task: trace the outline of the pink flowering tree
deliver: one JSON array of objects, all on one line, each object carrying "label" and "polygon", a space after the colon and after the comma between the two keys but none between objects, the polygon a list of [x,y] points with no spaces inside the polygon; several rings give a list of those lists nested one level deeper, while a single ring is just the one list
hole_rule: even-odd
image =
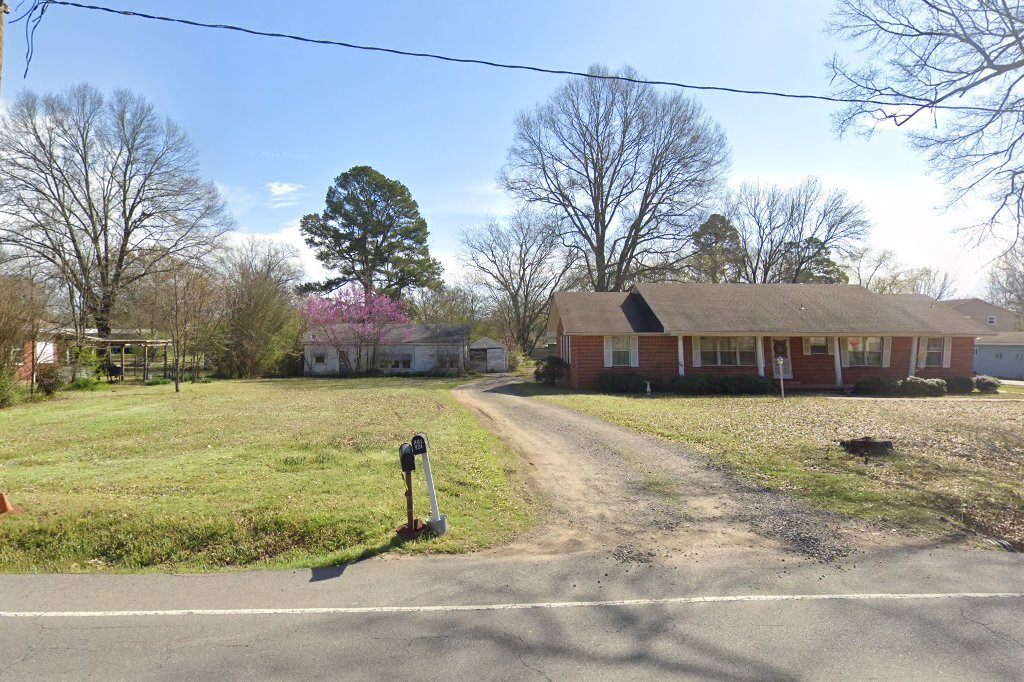
[{"label": "pink flowering tree", "polygon": [[314,343],[328,345],[336,349],[339,355],[339,373],[369,373],[377,367],[381,357],[380,347],[383,339],[397,326],[406,323],[408,319],[401,304],[385,295],[355,287],[346,287],[327,297],[309,296],[302,305],[307,320],[311,339]]}]

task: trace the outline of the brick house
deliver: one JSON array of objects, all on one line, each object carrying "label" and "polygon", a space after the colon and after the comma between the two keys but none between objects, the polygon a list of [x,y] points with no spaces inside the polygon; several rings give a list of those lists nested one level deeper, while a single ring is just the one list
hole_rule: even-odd
[{"label": "brick house", "polygon": [[844,387],[868,378],[938,377],[971,376],[975,338],[993,332],[957,311],[923,295],[879,295],[858,286],[815,284],[722,284],[680,283],[640,285],[625,293],[563,292],[554,295],[548,329],[557,335],[557,355],[569,364],[563,384],[573,389],[594,390],[598,375],[608,372],[636,373],[668,383],[678,376],[697,374],[755,375],[786,379],[793,388]]}]

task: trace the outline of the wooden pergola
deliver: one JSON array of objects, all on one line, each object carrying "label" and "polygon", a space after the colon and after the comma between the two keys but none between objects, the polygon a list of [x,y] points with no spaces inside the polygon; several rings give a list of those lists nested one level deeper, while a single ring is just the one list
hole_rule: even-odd
[{"label": "wooden pergola", "polygon": [[149,347],[163,348],[164,356],[164,378],[168,378],[169,350],[172,341],[165,339],[142,339],[106,338],[91,336],[85,336],[81,338],[83,344],[87,343],[98,348],[106,348],[108,352],[108,362],[110,361],[109,354],[109,349],[116,346],[120,346],[120,367],[122,379],[124,377],[126,346],[143,347],[143,381],[148,380],[150,367],[149,362]]}]

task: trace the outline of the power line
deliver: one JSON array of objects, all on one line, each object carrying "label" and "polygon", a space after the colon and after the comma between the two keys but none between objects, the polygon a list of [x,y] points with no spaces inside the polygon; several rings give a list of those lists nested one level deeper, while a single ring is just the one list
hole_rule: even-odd
[{"label": "power line", "polygon": [[364,45],[329,39],[312,38],[294,34],[263,31],[230,24],[208,23],[185,19],[81,3],[68,0],[35,0],[30,8],[11,23],[27,18],[26,75],[33,52],[32,37],[48,6],[57,5],[123,16],[184,25],[192,27],[232,31],[255,36],[290,40],[305,43],[434,60],[452,63],[480,65],[495,68],[605,80],[620,81],[644,85],[662,86],[690,90],[827,102],[842,104],[864,104],[893,107],[915,107],[933,109],[990,112],[995,110],[980,107],[941,105],[929,106],[927,100],[905,101],[892,101],[836,97],[824,95],[739,88],[723,86],[690,84],[672,81],[650,80],[620,75],[599,74],[570,70],[497,62],[480,59],[455,57],[432,53],[416,52],[385,47]]}]

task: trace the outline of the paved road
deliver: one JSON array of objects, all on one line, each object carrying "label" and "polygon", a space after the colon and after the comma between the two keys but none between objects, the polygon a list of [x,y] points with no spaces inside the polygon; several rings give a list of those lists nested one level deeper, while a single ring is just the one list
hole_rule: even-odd
[{"label": "paved road", "polygon": [[[594,452],[584,475],[554,480],[564,486],[595,485],[614,506],[591,509],[574,525],[551,499],[555,526],[507,550],[460,557],[378,558],[345,568],[196,575],[78,575],[0,576],[0,680],[63,679],[656,679],[706,677],[721,679],[1024,679],[1024,561],[1021,554],[867,543],[856,533],[842,535],[850,552],[827,563],[735,509],[738,502],[760,499],[681,450],[657,450],[659,456],[681,460],[667,466],[682,478],[678,490],[693,492],[699,482],[711,486],[706,499],[691,505],[665,489],[662,473],[624,446],[644,449],[658,445],[581,420],[569,423],[557,411],[535,413],[523,422],[528,435],[507,419],[535,408],[495,383],[482,383],[468,399],[484,420],[512,438],[542,473],[551,473],[566,439]],[[700,529],[702,523],[726,533],[719,543]],[[675,525],[659,521],[676,508]],[[662,504],[659,513],[645,513],[647,504]],[[671,549],[651,553],[661,538]],[[637,533],[625,552],[623,535]],[[638,519],[618,520],[625,511]]]}]

